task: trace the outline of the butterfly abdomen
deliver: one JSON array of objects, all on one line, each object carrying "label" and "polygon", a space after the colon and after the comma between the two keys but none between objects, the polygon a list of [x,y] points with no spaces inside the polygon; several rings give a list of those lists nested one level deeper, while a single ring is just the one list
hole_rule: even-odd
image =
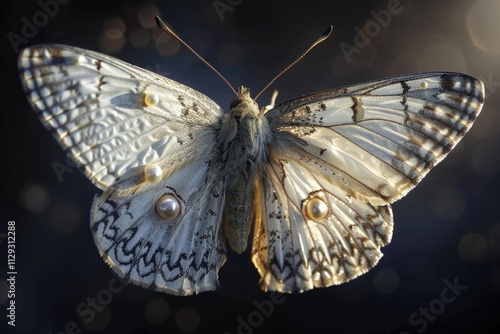
[{"label": "butterfly abdomen", "polygon": [[253,198],[253,192],[233,190],[228,190],[226,194],[226,203],[224,211],[223,231],[227,239],[232,250],[237,253],[241,253],[245,251],[247,247],[248,238],[251,226],[251,222]]}]

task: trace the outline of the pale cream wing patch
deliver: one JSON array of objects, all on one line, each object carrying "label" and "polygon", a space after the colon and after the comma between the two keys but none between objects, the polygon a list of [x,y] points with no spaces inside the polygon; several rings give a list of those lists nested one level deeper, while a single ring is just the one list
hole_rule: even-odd
[{"label": "pale cream wing patch", "polygon": [[[300,292],[318,287],[325,287],[346,282],[366,272],[378,262],[382,255],[380,248],[389,243],[392,235],[392,212],[389,205],[377,206],[362,202],[351,196],[339,187],[333,186],[328,175],[312,168],[307,163],[288,156],[273,152],[256,192],[256,222],[253,240],[252,259],[261,276],[260,287],[264,290],[287,292]],[[328,205],[328,214],[323,220],[315,221],[306,215],[308,202],[312,199],[319,199]]]}]

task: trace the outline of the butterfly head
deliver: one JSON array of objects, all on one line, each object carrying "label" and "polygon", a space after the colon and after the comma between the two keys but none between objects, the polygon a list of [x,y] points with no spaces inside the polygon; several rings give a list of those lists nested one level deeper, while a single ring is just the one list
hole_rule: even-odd
[{"label": "butterfly head", "polygon": [[237,95],[237,99],[231,102],[230,107],[230,112],[233,117],[238,120],[243,118],[247,116],[252,116],[256,117],[260,115],[260,112],[257,104],[250,96],[250,90],[243,86],[238,89]]}]

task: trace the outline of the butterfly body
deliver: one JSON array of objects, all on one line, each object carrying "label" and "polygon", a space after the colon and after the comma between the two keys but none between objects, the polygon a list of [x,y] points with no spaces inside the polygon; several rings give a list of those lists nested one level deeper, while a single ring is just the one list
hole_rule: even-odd
[{"label": "butterfly body", "polygon": [[393,227],[392,203],[405,195],[450,152],[470,128],[481,110],[484,100],[484,85],[478,80],[465,74],[446,72],[408,74],[311,94],[260,110],[246,88],[240,88],[237,101],[226,112],[205,95],[179,83],[109,56],[71,46],[48,44],[26,48],[20,54],[18,67],[25,92],[39,119],[73,160],[102,192],[95,197],[91,210],[90,227],[99,253],[114,272],[125,280],[150,289],[178,295],[189,295],[215,289],[218,285],[218,272],[226,260],[226,241],[235,252],[244,252],[252,229],[251,259],[261,276],[260,287],[264,290],[298,292],[347,282],[374,267],[382,256],[381,248],[391,242]]},{"label": "butterfly body", "polygon": [[223,231],[233,251],[241,254],[247,247],[247,241],[252,225],[254,197],[254,189],[257,176],[262,174],[263,167],[267,158],[268,147],[272,134],[263,111],[259,110],[257,104],[250,96],[249,90],[242,86],[238,91],[238,99],[232,103],[232,108],[222,118],[222,125],[217,136],[219,147],[222,152],[222,161],[225,165],[226,173],[226,192],[225,211],[223,225]]}]

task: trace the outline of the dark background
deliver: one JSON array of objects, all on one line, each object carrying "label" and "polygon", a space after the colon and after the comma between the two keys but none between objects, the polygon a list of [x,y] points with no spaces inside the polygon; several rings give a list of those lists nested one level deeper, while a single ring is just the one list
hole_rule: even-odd
[{"label": "dark background", "polygon": [[[184,1],[116,2],[72,0],[59,6],[45,24],[20,46],[54,42],[64,43],[103,52],[163,75],[199,90],[227,109],[234,96],[224,83],[191,54],[154,27],[148,28],[151,15],[159,14],[196,50],[221,72],[234,86],[245,85],[255,93],[311,43],[330,24],[336,26],[332,36],[281,78],[258,101],[261,106],[267,104],[274,88],[279,90],[278,102],[316,91],[399,74],[436,70],[464,72],[485,80],[487,100],[482,113],[462,143],[405,198],[394,204],[395,230],[392,243],[383,249],[385,255],[374,269],[349,283],[299,294],[277,296],[259,291],[257,273],[247,253],[239,256],[232,253],[219,274],[221,286],[217,291],[189,297],[170,296],[130,285],[123,288],[97,252],[88,227],[90,206],[96,191],[90,182],[66,160],[63,152],[39,122],[24,97],[16,70],[17,52],[8,38],[10,32],[22,36],[23,16],[30,21],[44,7],[37,1],[2,1],[2,90],[1,139],[3,154],[1,159],[0,252],[0,305],[1,333],[262,333],[274,331],[296,333],[500,333],[500,221],[499,216],[500,120],[497,114],[500,97],[500,44],[500,1],[399,1],[399,13],[390,16],[383,25],[377,24],[373,13],[381,13],[398,1],[271,1],[232,0],[231,10],[218,15],[213,1]],[[16,328],[7,326],[6,233],[8,220],[16,221]],[[355,45],[356,29],[370,28],[372,36],[347,62],[340,45]],[[462,286],[454,293],[445,287],[455,284]],[[65,172],[57,177],[54,166]],[[423,308],[430,308],[426,321]],[[257,304],[267,308],[260,311]]]}]

